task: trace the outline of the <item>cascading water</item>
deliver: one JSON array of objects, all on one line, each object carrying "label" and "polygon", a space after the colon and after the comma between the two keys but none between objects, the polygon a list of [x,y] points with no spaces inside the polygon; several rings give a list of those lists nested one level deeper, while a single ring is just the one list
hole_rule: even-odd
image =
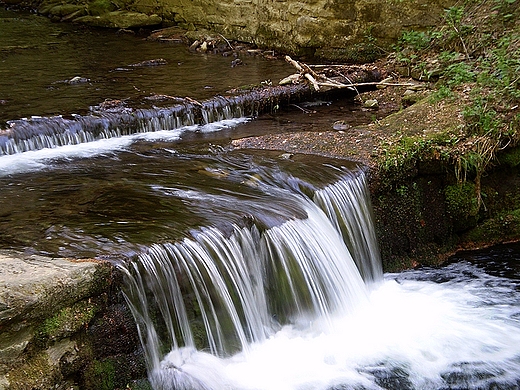
[{"label": "cascading water", "polygon": [[[365,278],[371,281],[380,280],[382,275],[376,242],[371,231],[364,232],[363,227],[372,225],[367,194],[363,189],[365,185],[363,172],[359,171],[356,176],[349,175],[336,184],[315,192],[315,196],[342,215],[341,219],[330,220],[322,209],[303,194],[287,188],[266,188],[265,191],[285,192],[285,196],[305,211],[306,218],[289,220],[261,231],[254,223],[245,227],[234,226],[232,232],[226,235],[214,228],[203,229],[179,243],[154,245],[137,259],[123,267],[128,278],[127,297],[138,324],[142,341],[146,351],[151,381],[156,389],[218,388],[223,384],[208,382],[204,372],[185,372],[183,354],[190,360],[201,343],[215,356],[226,357],[238,352],[246,353],[255,344],[264,342],[285,324],[296,324],[304,328],[312,328],[315,322],[331,324],[332,316],[353,312],[358,305],[367,301],[368,290],[341,235],[362,235],[364,244],[372,248],[356,253],[369,253],[376,258],[358,258],[358,263],[369,262],[370,266],[365,268]],[[364,225],[346,224],[345,217],[352,212],[359,219],[364,221]],[[152,320],[156,315],[159,311],[165,336],[159,336],[159,325]],[[349,186],[353,188],[351,196],[343,199],[340,192]],[[172,350],[165,359],[162,352],[166,341]],[[201,318],[194,319],[194,313]]]},{"label": "cascading water", "polygon": [[379,249],[376,245],[377,241],[370,204],[367,200],[371,198],[368,189],[364,182],[356,181],[352,182],[346,181],[339,181],[333,185],[333,190],[316,192],[313,201],[323,209],[337,231],[342,233],[342,237],[354,259],[359,270],[365,281],[378,281],[382,279],[382,270],[380,262]]},{"label": "cascading water", "polygon": [[157,390],[208,390],[225,389],[248,390],[439,389],[514,389],[520,384],[520,334],[519,330],[520,294],[514,282],[489,275],[473,266],[461,263],[435,270],[413,271],[383,278],[364,173],[357,171],[320,190],[292,177],[271,176],[267,181],[255,180],[264,192],[285,198],[304,214],[272,224],[259,223],[254,214],[249,216],[245,225],[235,225],[224,233],[215,227],[202,229],[180,242],[154,245],[122,268],[127,276],[126,296],[136,320],[146,355],[151,385]]},{"label": "cascading water", "polygon": [[60,116],[52,117],[38,117],[9,121],[9,128],[5,130],[0,130],[0,156],[39,150],[47,148],[54,148],[67,145],[75,145],[110,138],[168,130],[176,130],[193,126],[197,129],[208,124],[237,118],[244,117],[243,107],[229,99],[220,98],[201,105],[195,105],[191,103],[181,104],[171,107],[133,110],[129,109],[123,109],[116,112],[100,111],[88,116],[75,115],[71,120]]}]

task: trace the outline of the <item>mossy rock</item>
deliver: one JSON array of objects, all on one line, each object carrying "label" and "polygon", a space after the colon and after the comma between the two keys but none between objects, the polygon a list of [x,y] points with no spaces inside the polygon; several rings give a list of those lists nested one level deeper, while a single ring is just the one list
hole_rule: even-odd
[{"label": "mossy rock", "polygon": [[447,186],[445,190],[447,212],[453,222],[455,231],[463,231],[476,226],[478,218],[479,205],[475,185],[474,183],[466,182],[465,182]]},{"label": "mossy rock", "polygon": [[57,381],[58,374],[49,363],[47,356],[43,352],[41,354],[34,356],[26,362],[9,373],[8,377],[9,385],[8,390],[23,390],[46,389],[51,389]]},{"label": "mossy rock", "polygon": [[87,369],[84,374],[85,384],[85,389],[90,390],[112,390],[115,388],[116,376],[116,367],[113,361],[109,359],[101,361],[95,360],[91,363]]},{"label": "mossy rock", "polygon": [[520,235],[520,209],[508,211],[502,212],[495,217],[487,220],[480,224],[469,232],[463,236],[465,242],[475,245],[487,245],[500,243],[509,241],[510,240],[517,240]]},{"label": "mossy rock", "polygon": [[84,327],[93,319],[98,307],[90,300],[81,301],[70,307],[66,307],[62,309],[52,317],[45,319],[37,331],[37,339],[42,340],[58,340],[67,337],[69,337]]},{"label": "mossy rock", "polygon": [[97,16],[88,15],[73,20],[75,22],[97,27],[123,29],[127,29],[145,27],[158,25],[162,23],[162,18],[157,15],[147,15],[142,13],[123,11],[113,11]]},{"label": "mossy rock", "polygon": [[153,390],[152,386],[151,385],[147,379],[141,379],[143,380],[134,381],[126,386],[129,388],[127,389],[132,390]]},{"label": "mossy rock", "polygon": [[102,390],[125,389],[139,390],[142,389],[151,389],[147,380],[142,379],[137,381],[132,378],[135,374],[141,374],[143,378],[146,376],[146,370],[144,365],[139,359],[134,359],[128,355],[119,355],[92,361],[88,366],[84,373],[84,382],[82,388],[86,390]]},{"label": "mossy rock", "polygon": [[88,4],[88,13],[93,16],[100,16],[107,13],[114,11],[118,10],[117,9],[116,5],[112,2],[108,0],[94,0],[94,1]]},{"label": "mossy rock", "polygon": [[51,10],[55,7],[58,7],[64,5],[61,1],[57,0],[46,0],[42,2],[41,2],[38,7],[38,13],[39,13],[43,15],[49,15]]},{"label": "mossy rock", "polygon": [[77,16],[80,16],[86,14],[86,10],[84,6],[80,5],[68,4],[60,4],[53,6],[45,13],[52,16],[65,17],[69,15],[74,14]]}]

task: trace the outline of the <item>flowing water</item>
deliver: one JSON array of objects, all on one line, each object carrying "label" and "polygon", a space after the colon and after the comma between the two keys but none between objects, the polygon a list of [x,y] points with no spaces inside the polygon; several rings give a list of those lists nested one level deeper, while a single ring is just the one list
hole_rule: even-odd
[{"label": "flowing water", "polygon": [[[224,101],[217,107],[207,105],[195,115],[193,106],[183,103],[182,108],[129,105],[155,93],[206,99],[231,87],[284,77],[292,71],[284,64],[251,57],[245,67],[231,69],[227,58],[189,53],[183,46],[154,44],[135,37],[53,23],[37,16],[0,10],[0,120],[9,121],[0,133],[0,247],[54,256],[107,258],[117,262],[128,279],[124,291],[138,325],[152,384],[156,390],[233,389],[237,390],[498,389],[520,388],[520,245],[510,245],[486,251],[461,254],[443,267],[418,269],[396,274],[382,274],[364,168],[346,161],[277,152],[232,150],[229,139],[276,132],[329,129],[335,119],[347,119],[352,125],[372,119],[348,100],[330,102],[313,114],[295,108],[257,117],[244,107]],[[127,111],[99,113],[89,107],[109,98],[128,101]],[[169,65],[136,69],[127,65],[162,57]],[[75,84],[61,82],[79,75],[90,82]]]},{"label": "flowing water", "polygon": [[[208,98],[232,88],[255,84],[270,80],[275,83],[292,72],[291,66],[282,61],[267,61],[258,56],[246,56],[242,59],[245,65],[231,68],[232,58],[209,54],[191,54],[183,44],[171,44],[147,41],[142,37],[117,33],[113,31],[87,29],[78,25],[52,22],[38,15],[8,11],[0,8],[0,121],[12,120],[33,115],[49,116],[56,115],[84,114],[90,106],[96,105],[108,99],[115,99],[132,102],[158,102],[149,99],[154,96],[163,95],[183,98],[187,96],[199,100]],[[134,66],[142,62],[163,59],[166,64],[157,66]]]}]

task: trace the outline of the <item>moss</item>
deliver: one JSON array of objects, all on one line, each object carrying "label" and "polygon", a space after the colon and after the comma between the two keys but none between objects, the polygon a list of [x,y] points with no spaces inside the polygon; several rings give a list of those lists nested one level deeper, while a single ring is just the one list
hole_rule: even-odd
[{"label": "moss", "polygon": [[54,372],[47,357],[43,354],[36,355],[29,359],[22,365],[16,368],[9,373],[9,389],[12,390],[50,389],[60,379],[58,373]]},{"label": "moss", "polygon": [[192,321],[191,324],[193,336],[196,348],[200,350],[209,347],[206,330],[202,321]]},{"label": "moss", "polygon": [[447,186],[445,190],[447,212],[454,224],[455,231],[459,231],[466,230],[476,225],[479,207],[475,184],[467,181],[465,182]]},{"label": "moss", "polygon": [[325,58],[329,60],[340,61],[348,63],[367,63],[372,62],[382,57],[384,53],[383,49],[370,42],[362,42],[343,48],[318,48],[315,53],[315,56],[319,58]]},{"label": "moss", "polygon": [[108,359],[101,361],[95,360],[91,363],[87,369],[84,374],[85,382],[85,390],[111,390],[115,388],[116,374],[116,369],[114,364],[112,360]]},{"label": "moss", "polygon": [[89,4],[88,7],[89,14],[90,14],[94,16],[98,16],[109,12],[115,11],[117,8],[112,1],[108,0],[95,0]]},{"label": "moss", "polygon": [[505,211],[499,214],[495,217],[487,220],[473,229],[464,236],[465,241],[475,244],[485,244],[487,245],[504,242],[510,240],[517,240],[520,235],[520,209],[509,211]]},{"label": "moss", "polygon": [[506,151],[498,157],[500,164],[506,165],[510,167],[516,167],[520,166],[520,147],[516,147]]},{"label": "moss", "polygon": [[420,266],[437,266],[445,262],[454,251],[456,247],[455,242],[447,242],[446,244],[441,246],[431,243],[411,252],[409,255],[397,256],[388,257],[384,263],[384,273],[402,272],[403,270],[416,268]]},{"label": "moss", "polygon": [[94,281],[92,284],[90,291],[89,296],[94,296],[98,295],[103,294],[108,291],[114,280],[114,275],[113,273],[114,269],[113,265],[108,262],[100,262],[96,268],[94,276]]},{"label": "moss", "polygon": [[105,358],[91,361],[86,368],[83,375],[83,381],[81,388],[87,390],[137,389],[149,389],[149,383],[143,378],[146,378],[146,368],[144,362],[139,355],[133,354],[120,354]]},{"label": "moss", "polygon": [[38,327],[36,339],[41,343],[44,343],[49,340],[56,340],[71,336],[91,321],[97,311],[97,305],[90,300],[86,300],[77,303],[71,307],[66,307],[62,309],[52,317],[44,320],[42,324]]},{"label": "moss", "polygon": [[151,385],[148,380],[144,379],[140,380],[134,381],[131,383],[127,384],[127,389],[130,390],[153,390],[152,386]]},{"label": "moss", "polygon": [[85,12],[85,7],[81,5],[69,4],[60,4],[53,7],[48,10],[48,14],[57,16],[62,17],[73,14],[80,16],[84,14]]}]

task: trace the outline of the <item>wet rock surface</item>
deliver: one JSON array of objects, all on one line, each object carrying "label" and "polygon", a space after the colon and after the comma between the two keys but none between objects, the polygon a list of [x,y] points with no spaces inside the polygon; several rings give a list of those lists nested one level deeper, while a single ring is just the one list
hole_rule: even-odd
[{"label": "wet rock surface", "polygon": [[134,378],[141,378],[146,375],[139,350],[135,324],[127,308],[119,302],[121,297],[110,292],[114,281],[112,266],[105,262],[91,260],[75,261],[67,259],[22,254],[10,251],[1,251],[0,259],[0,389],[29,389],[70,388],[76,385],[86,389],[103,388],[98,385],[106,382],[114,372],[109,371],[115,367],[125,367],[124,384],[117,382],[121,389]]},{"label": "wet rock surface", "polygon": [[[0,257],[0,296],[1,302],[0,323],[5,324],[22,317],[27,320],[40,318],[48,309],[56,310],[72,301],[82,299],[103,290],[103,286],[96,286],[98,269],[103,266],[93,261],[71,261],[64,259],[51,259],[39,256],[22,256],[9,252],[1,252]],[[72,296],[63,292],[73,292]]]},{"label": "wet rock surface", "polygon": [[91,15],[84,16],[74,19],[74,22],[84,24],[95,27],[100,27],[122,29],[133,29],[143,27],[154,26],[158,25],[162,22],[162,18],[157,15],[147,15],[142,13],[123,11],[114,11],[95,16]]}]

